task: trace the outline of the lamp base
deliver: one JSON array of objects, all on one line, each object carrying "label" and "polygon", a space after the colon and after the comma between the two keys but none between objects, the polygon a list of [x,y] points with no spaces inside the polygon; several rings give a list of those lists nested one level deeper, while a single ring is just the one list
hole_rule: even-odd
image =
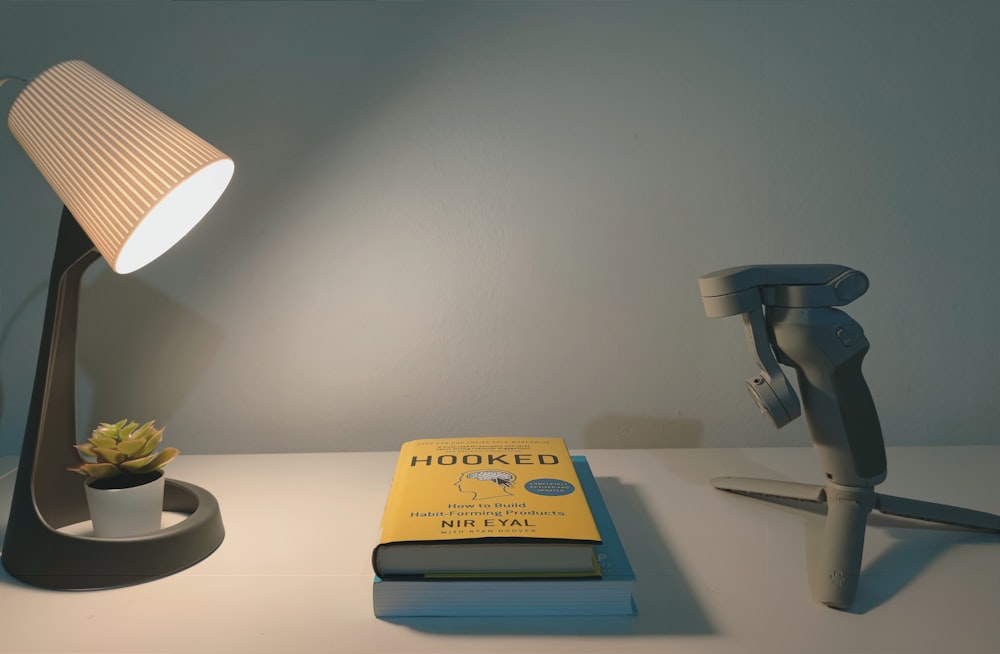
[{"label": "lamp base", "polygon": [[176,573],[197,563],[212,554],[224,539],[224,530],[218,503],[210,493],[195,485],[168,479],[165,487],[164,510],[188,514],[187,518],[174,525],[150,534],[135,537],[100,538],[71,535],[45,524],[36,514],[9,526],[2,558],[3,567],[14,577],[31,585],[52,590],[96,590],[139,584]]},{"label": "lamp base", "polygon": [[210,493],[194,485],[167,479],[164,495],[164,510],[190,514],[184,521],[151,534],[118,538],[97,538],[72,535],[60,529],[90,517],[80,477],[66,470],[81,462],[76,450],[75,395],[76,358],[75,347],[80,281],[85,269],[100,256],[70,212],[64,207],[52,267],[36,375],[2,551],[2,566],[15,578],[43,588],[65,590],[102,589],[141,583],[180,571],[206,558],[222,543],[224,532],[218,502]]}]

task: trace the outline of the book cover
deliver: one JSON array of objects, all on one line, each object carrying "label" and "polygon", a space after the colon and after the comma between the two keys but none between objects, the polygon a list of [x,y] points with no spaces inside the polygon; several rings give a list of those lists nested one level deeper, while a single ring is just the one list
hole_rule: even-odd
[{"label": "book cover", "polygon": [[599,530],[602,542],[594,548],[602,573],[602,577],[546,579],[384,579],[376,577],[373,584],[373,609],[376,617],[447,617],[480,616],[631,615],[635,613],[634,594],[636,578],[621,540],[585,457],[573,456],[573,462]]},{"label": "book cover", "polygon": [[379,542],[373,553],[373,565],[378,576],[409,574],[481,574],[594,573],[593,546],[601,541],[599,532],[564,440],[559,438],[494,437],[411,440],[402,446],[384,511]]}]

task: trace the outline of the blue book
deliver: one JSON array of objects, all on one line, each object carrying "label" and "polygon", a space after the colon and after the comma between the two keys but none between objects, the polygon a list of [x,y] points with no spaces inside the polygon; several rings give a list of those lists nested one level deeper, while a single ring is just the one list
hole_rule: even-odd
[{"label": "blue book", "polygon": [[601,535],[602,543],[594,547],[594,553],[602,574],[598,577],[530,578],[409,578],[383,579],[375,576],[373,587],[373,604],[375,617],[412,617],[423,616],[446,617],[495,616],[635,615],[634,592],[636,579],[625,550],[586,458],[582,456],[572,456],[573,463]]}]

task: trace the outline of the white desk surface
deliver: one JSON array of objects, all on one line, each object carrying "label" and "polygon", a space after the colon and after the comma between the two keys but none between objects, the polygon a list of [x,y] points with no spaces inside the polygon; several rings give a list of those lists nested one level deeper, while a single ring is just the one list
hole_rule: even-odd
[{"label": "white desk surface", "polygon": [[[588,457],[638,575],[638,616],[609,618],[441,619],[378,620],[372,616],[370,555],[396,456],[393,452],[315,454],[183,456],[169,466],[169,475],[208,488],[219,499],[227,532],[225,541],[211,557],[182,573],[140,586],[97,592],[39,591],[0,573],[0,652],[222,652],[291,654],[317,652],[531,653],[598,652],[745,653],[896,653],[973,654],[1000,651],[1000,536],[932,528],[875,514],[869,521],[861,582],[854,608],[848,612],[831,610],[811,600],[807,570],[817,559],[824,517],[821,512],[767,503],[712,489],[712,476],[737,475],[817,482],[822,478],[811,447],[740,449],[579,450]],[[889,448],[889,476],[879,491],[1000,513],[1000,446]],[[0,508],[5,522],[13,473],[0,478]]]}]

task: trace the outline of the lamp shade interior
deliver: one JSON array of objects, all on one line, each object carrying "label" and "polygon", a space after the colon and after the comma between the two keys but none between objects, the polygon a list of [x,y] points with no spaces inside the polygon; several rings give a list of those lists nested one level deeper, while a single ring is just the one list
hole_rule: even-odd
[{"label": "lamp shade interior", "polygon": [[109,262],[115,271],[124,274],[138,269],[152,261],[171,248],[197,224],[213,206],[226,188],[234,172],[234,163],[227,158],[206,166],[175,187],[136,225],[135,229],[123,244],[115,261]]}]

